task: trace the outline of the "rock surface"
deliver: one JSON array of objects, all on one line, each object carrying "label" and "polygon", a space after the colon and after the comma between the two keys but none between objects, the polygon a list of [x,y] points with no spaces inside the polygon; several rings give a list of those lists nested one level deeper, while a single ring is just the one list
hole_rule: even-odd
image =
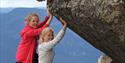
[{"label": "rock surface", "polygon": [[68,24],[68,27],[79,35],[86,40],[96,48],[100,50],[112,58],[112,63],[124,63],[125,61],[125,0],[47,0],[47,5],[50,9],[54,15],[56,15],[57,19],[60,15]]}]

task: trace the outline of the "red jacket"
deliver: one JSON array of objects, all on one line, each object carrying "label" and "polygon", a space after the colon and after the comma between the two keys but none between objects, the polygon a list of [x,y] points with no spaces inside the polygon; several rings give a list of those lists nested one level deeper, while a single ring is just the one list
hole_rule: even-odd
[{"label": "red jacket", "polygon": [[49,18],[50,17],[46,17],[44,21],[41,22],[38,28],[34,29],[27,25],[21,32],[21,40],[17,50],[16,57],[16,61],[18,61],[24,63],[32,63],[33,57],[35,56],[33,56],[35,52],[37,44],[37,40],[40,33],[44,28],[48,26],[48,24],[45,24]]}]

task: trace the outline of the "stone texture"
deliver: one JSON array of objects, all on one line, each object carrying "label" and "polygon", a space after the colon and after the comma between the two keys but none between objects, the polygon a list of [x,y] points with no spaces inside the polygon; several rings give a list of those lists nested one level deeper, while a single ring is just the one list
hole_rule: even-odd
[{"label": "stone texture", "polygon": [[47,5],[55,16],[58,18],[60,16],[68,23],[68,27],[79,35],[86,40],[92,45],[96,48],[103,52],[112,58],[112,63],[124,63],[125,61],[125,0],[47,0]]}]

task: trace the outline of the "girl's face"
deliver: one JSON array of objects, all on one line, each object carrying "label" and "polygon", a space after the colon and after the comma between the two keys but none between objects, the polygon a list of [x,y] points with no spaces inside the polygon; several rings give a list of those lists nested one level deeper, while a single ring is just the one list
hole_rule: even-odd
[{"label": "girl's face", "polygon": [[29,23],[29,26],[33,28],[37,28],[39,22],[39,18],[37,16],[33,16]]},{"label": "girl's face", "polygon": [[54,38],[53,31],[49,31],[43,38],[44,42],[46,42],[50,41]]}]

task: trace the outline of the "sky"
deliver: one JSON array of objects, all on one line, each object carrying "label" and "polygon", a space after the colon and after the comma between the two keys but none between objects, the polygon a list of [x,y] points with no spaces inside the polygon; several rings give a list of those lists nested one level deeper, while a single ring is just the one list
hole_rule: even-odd
[{"label": "sky", "polygon": [[0,0],[0,8],[6,8],[10,7],[14,8],[21,7],[25,7],[28,8],[26,7],[30,8],[39,7],[46,8],[46,1],[40,2],[39,2],[35,0]]}]

